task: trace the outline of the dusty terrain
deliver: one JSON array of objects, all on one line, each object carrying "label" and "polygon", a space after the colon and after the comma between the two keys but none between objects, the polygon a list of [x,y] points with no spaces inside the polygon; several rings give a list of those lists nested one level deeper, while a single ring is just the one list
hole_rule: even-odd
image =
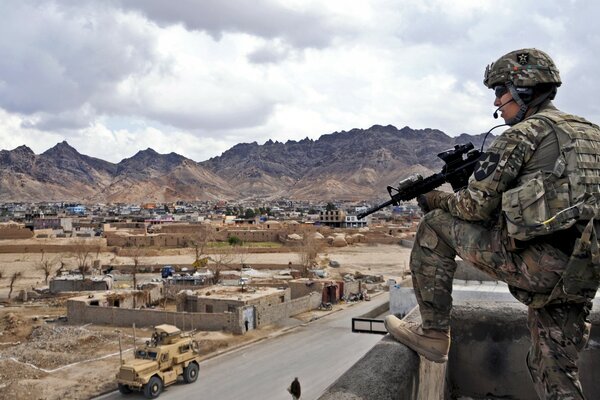
[{"label": "dusty terrain", "polygon": [[[118,332],[115,327],[88,324],[82,326],[70,325],[61,317],[66,315],[65,302],[66,297],[29,300],[25,303],[14,301],[20,290],[44,286],[44,274],[40,268],[41,254],[8,253],[0,255],[0,270],[3,274],[0,285],[0,399],[85,399],[100,393],[115,389],[114,375],[119,364]],[[390,278],[400,280],[404,275],[407,267],[410,250],[396,245],[368,245],[363,244],[339,248],[325,248],[319,255],[319,263],[332,277],[359,272],[366,275],[383,275],[385,281]],[[200,342],[204,358],[277,332],[282,326],[272,326],[239,336],[218,332],[198,332],[195,336]],[[149,264],[190,263],[195,259],[193,249],[170,249],[145,257],[140,262]],[[284,264],[298,262],[298,254],[294,253],[245,254],[247,264]],[[94,254],[104,264],[132,264],[130,258],[109,253]],[[43,256],[63,261],[66,269],[74,269],[78,262],[73,254],[53,254]],[[120,328],[126,357],[130,356],[133,339],[131,328]],[[15,271],[22,272],[22,277],[15,281],[11,303],[7,301],[9,277]],[[297,316],[300,321],[309,321],[324,312],[316,311]],[[140,343],[150,336],[150,329],[137,329],[136,335]],[[338,261],[340,268],[326,267],[330,261]]]}]

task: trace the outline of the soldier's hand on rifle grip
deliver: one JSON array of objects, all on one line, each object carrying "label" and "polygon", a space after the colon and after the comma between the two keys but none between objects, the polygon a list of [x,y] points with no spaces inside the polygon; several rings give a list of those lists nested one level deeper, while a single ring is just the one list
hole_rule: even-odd
[{"label": "soldier's hand on rifle grip", "polygon": [[435,209],[440,208],[442,201],[450,196],[452,194],[437,190],[433,190],[425,194],[417,196],[417,202],[421,210],[425,214]]}]

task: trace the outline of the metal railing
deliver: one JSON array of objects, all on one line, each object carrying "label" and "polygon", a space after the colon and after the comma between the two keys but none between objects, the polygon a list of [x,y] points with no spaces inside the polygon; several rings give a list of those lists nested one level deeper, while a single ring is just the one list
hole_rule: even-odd
[{"label": "metal railing", "polygon": [[352,318],[352,332],[362,333],[381,334],[388,334],[384,324],[384,320],[365,318]]}]

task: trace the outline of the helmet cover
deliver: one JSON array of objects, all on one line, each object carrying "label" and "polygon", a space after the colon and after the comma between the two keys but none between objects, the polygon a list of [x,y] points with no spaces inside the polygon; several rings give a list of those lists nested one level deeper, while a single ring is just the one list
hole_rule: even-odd
[{"label": "helmet cover", "polygon": [[501,57],[493,63],[488,65],[485,70],[483,83],[486,87],[490,88],[510,82],[516,87],[533,87],[539,84],[546,83],[552,83],[557,86],[561,86],[561,81],[559,71],[551,58],[545,52],[532,48],[527,49],[522,49],[513,51]]}]

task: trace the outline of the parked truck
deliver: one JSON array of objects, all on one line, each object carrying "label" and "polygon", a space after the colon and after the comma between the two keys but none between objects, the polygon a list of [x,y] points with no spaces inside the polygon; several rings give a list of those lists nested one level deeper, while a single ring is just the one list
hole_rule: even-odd
[{"label": "parked truck", "polygon": [[171,276],[175,273],[175,269],[174,267],[170,265],[165,265],[167,266],[163,266],[161,270],[161,276],[163,279],[167,278]]},{"label": "parked truck", "polygon": [[183,334],[176,326],[164,324],[156,326],[151,338],[144,346],[135,349],[135,359],[124,361],[121,357],[121,365],[116,377],[119,391],[123,394],[128,394],[135,390],[143,392],[145,397],[151,399],[157,398],[165,387],[177,382],[178,377],[182,377],[183,381],[190,384],[197,380],[199,371],[199,345],[190,335]]}]

